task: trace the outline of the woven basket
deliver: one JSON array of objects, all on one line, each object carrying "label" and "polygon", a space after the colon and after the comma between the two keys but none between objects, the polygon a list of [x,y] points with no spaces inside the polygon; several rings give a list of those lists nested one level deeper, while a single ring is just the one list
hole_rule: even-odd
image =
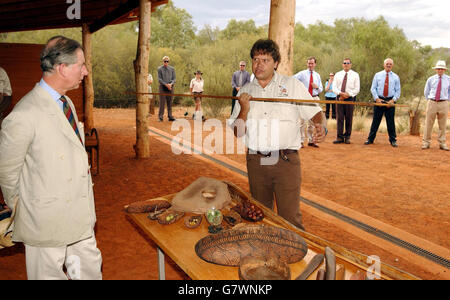
[{"label": "woven basket", "polygon": [[215,235],[210,235],[198,241],[195,246],[195,252],[199,257],[208,262],[221,265],[234,266],[239,266],[241,258],[246,256],[265,257],[269,257],[274,253],[278,253],[280,261],[288,264],[297,262],[304,258],[308,249],[307,244],[301,236],[291,231],[276,227],[265,225],[248,225],[240,224],[231,229]]}]

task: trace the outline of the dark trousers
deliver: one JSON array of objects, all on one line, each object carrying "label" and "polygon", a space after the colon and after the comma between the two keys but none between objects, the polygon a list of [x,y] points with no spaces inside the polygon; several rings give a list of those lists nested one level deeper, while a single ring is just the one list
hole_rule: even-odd
[{"label": "dark trousers", "polygon": [[391,143],[396,141],[395,118],[395,107],[374,106],[374,112],[373,119],[369,135],[368,140],[372,142],[375,140],[377,132],[383,116],[384,115],[386,119],[386,123],[389,136],[389,140]]},{"label": "dark trousers", "polygon": [[304,229],[302,223],[302,217],[299,206],[300,202],[301,172],[299,153],[287,154],[288,160],[283,160],[280,156],[276,163],[265,165],[260,161],[265,157],[258,154],[247,154],[247,168],[251,195],[259,202],[270,209],[274,209],[274,195],[275,195],[278,213],[282,217],[301,229]]},{"label": "dark trousers", "polygon": [[[332,119],[336,119],[336,104],[327,103],[326,106],[326,108],[325,115],[328,120],[330,116],[330,111],[331,109],[331,113]],[[326,100],[336,100],[336,97],[326,97],[325,96]]]},{"label": "dark trousers", "polygon": [[[351,135],[352,131],[352,124],[354,108],[354,105],[338,104],[337,105],[337,136],[338,140],[340,140],[349,139]],[[351,97],[346,99],[342,99],[342,101],[356,101],[356,97]],[[345,128],[345,134],[344,131],[344,126]]]},{"label": "dark trousers", "polygon": [[[235,104],[237,100],[236,99],[232,99],[232,103],[231,112],[232,115]],[[236,88],[233,88],[232,96],[235,97],[237,96],[238,92]]]},{"label": "dark trousers", "polygon": [[[159,98],[159,118],[162,119],[164,114],[165,104],[167,103],[168,118],[170,119],[173,118],[172,113],[172,96],[166,96],[160,95]],[[170,91],[165,88],[165,86],[161,85],[159,87],[159,93],[172,94],[173,94],[173,89]]]}]

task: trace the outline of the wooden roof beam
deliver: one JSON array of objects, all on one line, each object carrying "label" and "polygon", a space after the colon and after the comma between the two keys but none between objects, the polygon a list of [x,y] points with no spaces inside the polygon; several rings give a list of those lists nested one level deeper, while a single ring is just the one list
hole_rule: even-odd
[{"label": "wooden roof beam", "polygon": [[89,27],[89,32],[93,33],[121,18],[128,15],[131,12],[138,7],[139,7],[139,1],[137,0],[131,0],[121,5],[112,11],[101,18],[93,22]]}]

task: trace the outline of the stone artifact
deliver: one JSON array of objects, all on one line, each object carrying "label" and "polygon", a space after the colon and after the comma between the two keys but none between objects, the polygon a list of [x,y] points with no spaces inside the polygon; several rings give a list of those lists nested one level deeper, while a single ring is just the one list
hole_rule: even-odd
[{"label": "stone artifact", "polygon": [[179,211],[190,212],[198,214],[203,214],[213,207],[218,210],[223,208],[231,203],[231,198],[229,193],[227,184],[221,181],[212,178],[200,177],[183,190],[176,194],[172,201],[172,209]]}]

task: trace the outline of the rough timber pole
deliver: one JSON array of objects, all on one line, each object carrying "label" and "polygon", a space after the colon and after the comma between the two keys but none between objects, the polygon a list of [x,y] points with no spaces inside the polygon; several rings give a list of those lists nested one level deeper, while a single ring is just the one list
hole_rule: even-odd
[{"label": "rough timber pole", "polygon": [[271,0],[270,18],[269,27],[269,38],[275,41],[280,46],[281,61],[278,67],[277,71],[282,74],[287,75],[293,75],[293,51],[294,37],[295,15],[295,0]]},{"label": "rough timber pole", "polygon": [[[150,32],[151,2],[148,0],[140,0],[139,27],[139,31],[138,44],[136,58],[134,62],[136,89],[138,93],[143,93],[147,92],[147,82],[149,58]],[[148,158],[150,154],[149,147],[148,122],[149,106],[149,99],[148,95],[142,94],[137,94],[136,117],[136,144],[134,148],[136,153],[136,158]]]},{"label": "rough timber pole", "polygon": [[82,24],[82,41],[84,50],[85,60],[86,67],[89,73],[84,80],[84,128],[85,132],[90,132],[92,128],[94,128],[93,108],[94,104],[94,90],[93,85],[92,62],[92,46],[91,39],[92,35],[89,29],[88,24]]}]

